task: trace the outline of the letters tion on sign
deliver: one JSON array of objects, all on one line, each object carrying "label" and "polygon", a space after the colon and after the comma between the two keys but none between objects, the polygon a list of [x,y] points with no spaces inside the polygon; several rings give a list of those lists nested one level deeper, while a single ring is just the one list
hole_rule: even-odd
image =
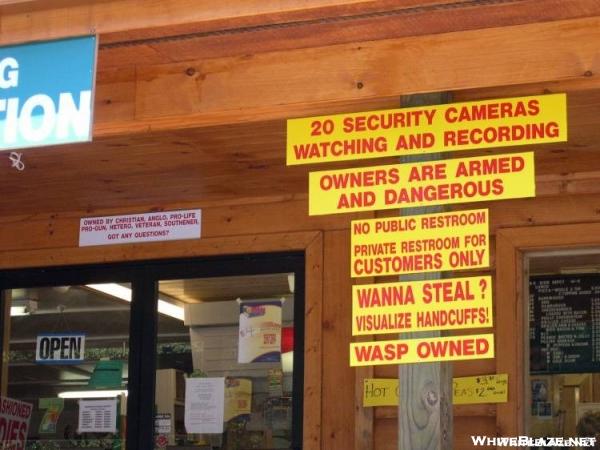
[{"label": "letters tion on sign", "polygon": [[[508,401],[508,374],[493,374],[468,377],[453,378],[453,404],[503,403]],[[399,386],[398,379],[365,379],[363,393],[363,407],[388,406],[397,406],[399,403]]]},{"label": "letters tion on sign", "polygon": [[465,158],[426,162],[389,165],[350,169],[313,172],[309,174],[309,215],[318,215],[358,211],[367,211],[413,207],[509,199],[535,196],[534,157],[532,152],[524,153]]},{"label": "letters tion on sign", "polygon": [[79,333],[45,333],[37,336],[36,343],[36,363],[43,364],[76,364],[84,361],[85,343],[85,334]]},{"label": "letters tion on sign", "polygon": [[553,94],[549,95],[461,103],[335,115],[287,120],[287,164],[291,165],[385,157],[397,157],[406,155],[557,142],[566,142],[567,135],[566,94]]},{"label": "letters tion on sign", "polygon": [[94,35],[53,41],[28,43],[0,48],[0,150],[35,147],[77,142],[91,141],[91,133],[97,40]]},{"label": "letters tion on sign", "polygon": [[352,221],[351,226],[351,277],[379,276],[412,273],[421,273],[489,267],[488,209],[480,209],[413,216],[408,216]]},{"label": "letters tion on sign", "polygon": [[353,335],[363,335],[438,330],[484,328],[493,326],[492,317],[492,282],[490,276],[474,277],[363,285],[353,285],[352,300],[352,327]]},{"label": "letters tion on sign", "polygon": [[395,364],[420,363],[494,358],[494,334],[488,334],[475,335],[397,340],[350,343],[350,366],[369,366]]}]

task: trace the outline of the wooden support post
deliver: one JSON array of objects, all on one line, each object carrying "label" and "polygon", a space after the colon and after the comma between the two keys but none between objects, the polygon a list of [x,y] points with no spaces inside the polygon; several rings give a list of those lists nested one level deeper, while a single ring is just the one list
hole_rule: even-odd
[{"label": "wooden support post", "polygon": [[[398,418],[399,437],[398,450],[451,450],[453,438],[452,393],[452,363],[426,363],[424,364],[399,364],[399,384],[400,388]],[[448,103],[450,99],[449,93],[435,93],[401,97],[401,107],[412,107]],[[442,212],[444,208],[440,206],[421,208],[408,208],[400,211],[401,215],[425,214]],[[412,281],[441,278],[440,272],[400,276],[400,281]],[[442,158],[439,153],[419,156],[418,161],[438,160]],[[442,332],[419,333],[419,337],[440,337]],[[403,157],[400,162],[416,162],[415,157]],[[416,337],[410,333],[401,333],[400,338]]]}]

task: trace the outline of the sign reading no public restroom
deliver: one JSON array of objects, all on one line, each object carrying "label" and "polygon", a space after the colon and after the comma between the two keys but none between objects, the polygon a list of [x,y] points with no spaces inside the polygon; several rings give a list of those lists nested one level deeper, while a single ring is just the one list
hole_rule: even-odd
[{"label": "sign reading no public restroom", "polygon": [[487,201],[531,197],[535,196],[534,157],[532,151],[527,153],[507,154],[416,163],[398,164],[358,168],[312,172],[309,175],[309,215],[318,215],[360,211],[367,211]]},{"label": "sign reading no public restroom", "polygon": [[352,221],[351,226],[351,277],[377,276],[484,268],[489,266],[489,222],[487,209],[481,209],[414,216],[408,216]]},{"label": "sign reading no public restroom", "polygon": [[201,232],[201,209],[181,210],[152,213],[81,218],[79,230],[79,246],[90,246],[145,242],[179,240],[200,238]]},{"label": "sign reading no public restroom", "polygon": [[400,156],[441,152],[567,141],[566,94],[553,94],[547,95],[449,104],[314,117],[287,120],[287,164],[291,165]]},{"label": "sign reading no public restroom", "polygon": [[79,333],[45,333],[37,336],[36,343],[36,363],[43,364],[77,364],[84,361],[85,345],[85,334]]},{"label": "sign reading no public restroom", "polygon": [[97,41],[95,35],[54,41],[31,43],[0,48],[0,150],[5,150],[89,141],[91,140],[91,132]]}]

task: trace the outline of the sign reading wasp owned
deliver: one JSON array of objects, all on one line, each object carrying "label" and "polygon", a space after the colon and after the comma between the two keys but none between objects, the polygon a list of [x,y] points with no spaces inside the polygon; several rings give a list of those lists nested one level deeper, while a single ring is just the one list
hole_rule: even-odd
[{"label": "sign reading wasp owned", "polygon": [[351,226],[351,277],[377,276],[485,268],[489,266],[489,256],[488,209],[480,209],[443,213],[352,221]]},{"label": "sign reading wasp owned", "polygon": [[291,165],[387,157],[395,157],[416,154],[546,143],[567,141],[566,94],[561,94],[471,102],[323,116],[287,120],[287,164]]},{"label": "sign reading wasp owned", "polygon": [[350,366],[367,366],[397,364],[421,363],[494,358],[494,334],[489,334],[476,335],[397,340],[350,343]]},{"label": "sign reading wasp owned", "polygon": [[532,152],[509,154],[416,163],[411,163],[313,172],[309,173],[309,215],[319,215],[359,211],[367,211],[487,201],[531,197],[535,196],[534,157]]},{"label": "sign reading wasp owned", "polygon": [[66,143],[91,141],[91,132],[96,53],[97,45],[95,35],[54,41],[31,43],[0,48],[0,150],[53,145]]}]

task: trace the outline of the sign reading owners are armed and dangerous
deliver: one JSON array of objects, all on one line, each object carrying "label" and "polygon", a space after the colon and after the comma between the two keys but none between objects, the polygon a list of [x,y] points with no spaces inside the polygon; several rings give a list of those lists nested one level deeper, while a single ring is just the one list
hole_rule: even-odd
[{"label": "sign reading owners are armed and dangerous", "polygon": [[313,172],[309,174],[309,215],[318,215],[360,211],[367,211],[497,200],[535,196],[534,157],[532,152],[526,153],[508,154],[417,163],[398,164],[359,168]]},{"label": "sign reading owners are armed and dangerous", "polygon": [[567,141],[566,94],[553,94],[549,95],[461,103],[314,117],[287,120],[287,164],[291,165],[400,156],[451,151]]},{"label": "sign reading owners are armed and dangerous", "polygon": [[367,366],[397,364],[420,363],[494,358],[494,334],[483,334],[479,335],[398,340],[350,343],[350,366]]},{"label": "sign reading owners are armed and dangerous", "polygon": [[95,35],[54,41],[31,43],[0,48],[0,150],[45,146],[67,143],[91,141],[91,130],[97,41]]},{"label": "sign reading owners are armed and dangerous", "polygon": [[352,221],[351,226],[351,277],[377,276],[485,268],[489,266],[488,209],[481,209],[443,213]]},{"label": "sign reading owners are armed and dangerous", "polygon": [[374,334],[476,328],[492,327],[492,283],[490,275],[477,277],[460,278],[353,286],[352,299],[352,335],[365,335]]}]

